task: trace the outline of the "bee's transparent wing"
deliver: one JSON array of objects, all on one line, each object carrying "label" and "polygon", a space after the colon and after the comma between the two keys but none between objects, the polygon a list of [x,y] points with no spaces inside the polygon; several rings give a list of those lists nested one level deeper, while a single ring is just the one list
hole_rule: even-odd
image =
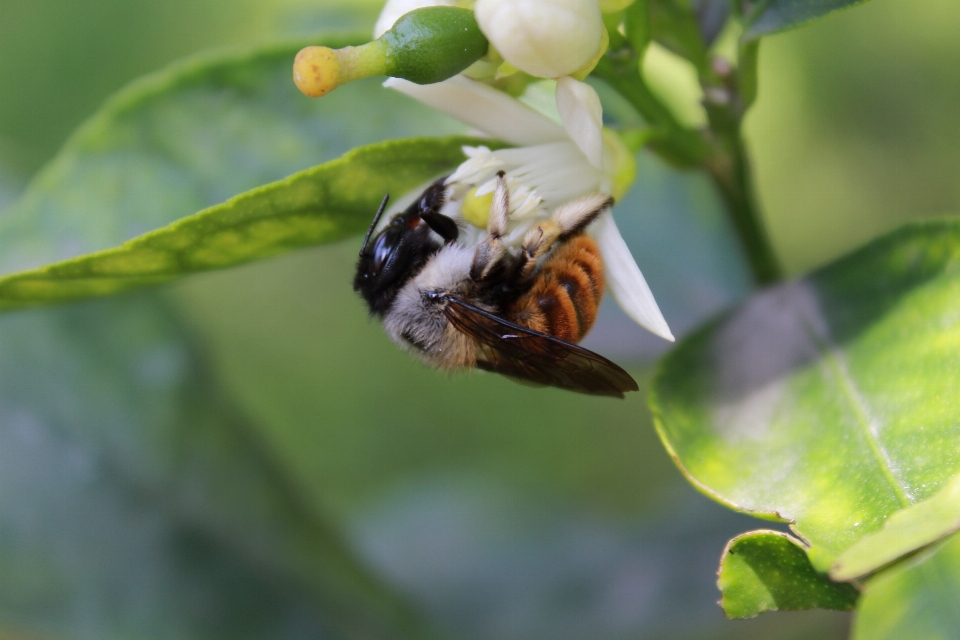
[{"label": "bee's transparent wing", "polygon": [[476,339],[481,345],[477,364],[478,368],[537,383],[587,394],[622,398],[625,392],[638,390],[638,386],[629,374],[616,364],[593,352],[550,335],[517,325],[454,296],[446,296],[445,314],[454,327]]}]

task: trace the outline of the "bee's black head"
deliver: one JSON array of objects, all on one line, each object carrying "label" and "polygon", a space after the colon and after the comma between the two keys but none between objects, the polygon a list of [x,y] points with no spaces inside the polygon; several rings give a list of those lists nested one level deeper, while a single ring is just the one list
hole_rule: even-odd
[{"label": "bee's black head", "polygon": [[422,224],[421,212],[424,198],[420,199],[402,213],[395,215],[387,226],[370,241],[370,236],[376,227],[387,201],[386,197],[368,232],[360,253],[353,285],[367,303],[372,313],[381,316],[388,310],[402,286],[422,268],[429,258],[441,248],[441,243],[432,237],[430,225]]}]

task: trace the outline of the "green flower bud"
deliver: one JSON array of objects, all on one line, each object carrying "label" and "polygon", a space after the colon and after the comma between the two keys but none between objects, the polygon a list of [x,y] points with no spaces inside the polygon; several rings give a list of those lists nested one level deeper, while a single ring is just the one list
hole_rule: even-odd
[{"label": "green flower bud", "polygon": [[308,96],[319,97],[348,82],[375,75],[386,75],[405,79],[418,84],[431,84],[445,80],[461,72],[487,53],[489,45],[470,10],[444,6],[434,6],[414,10],[404,15],[378,39],[365,45],[334,50],[326,47],[307,47],[297,55],[294,65],[294,80],[299,89]]}]

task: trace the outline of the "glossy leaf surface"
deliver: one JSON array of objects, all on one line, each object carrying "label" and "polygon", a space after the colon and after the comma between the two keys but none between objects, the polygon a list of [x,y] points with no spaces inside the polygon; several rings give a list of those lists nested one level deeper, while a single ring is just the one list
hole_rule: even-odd
[{"label": "glossy leaf surface", "polygon": [[850,585],[832,582],[814,569],[799,541],[786,534],[773,531],[754,531],[737,537],[730,541],[722,556],[718,584],[722,594],[721,605],[728,618],[748,618],[770,611],[791,611],[812,609],[853,610],[859,593]]},{"label": "glossy leaf surface", "polygon": [[107,295],[168,280],[195,272],[227,267],[313,244],[331,242],[364,231],[385,192],[402,194],[462,162],[462,145],[472,140],[467,138],[394,140],[358,149],[340,159],[255,190],[127,242],[122,246],[30,271],[13,274],[0,279],[0,309],[85,297]]},{"label": "glossy leaf surface", "polygon": [[900,566],[884,571],[867,583],[855,622],[853,633],[853,640],[897,640],[909,638],[922,638],[926,640],[950,640],[957,637],[960,626],[960,535],[954,535],[935,548]]},{"label": "glossy leaf surface", "polygon": [[836,11],[863,3],[868,0],[760,0],[752,3],[752,10],[747,15],[748,26],[745,32],[745,37],[757,37],[793,28]]},{"label": "glossy leaf surface", "polygon": [[879,531],[889,516],[935,494],[960,468],[960,438],[955,392],[960,386],[960,312],[960,225],[955,220],[910,225],[797,282],[759,293],[739,310],[688,339],[663,361],[650,397],[661,438],[682,469],[701,490],[731,507],[763,517],[795,522],[794,529],[811,543],[810,557],[818,571],[827,571],[837,556],[867,534]]}]

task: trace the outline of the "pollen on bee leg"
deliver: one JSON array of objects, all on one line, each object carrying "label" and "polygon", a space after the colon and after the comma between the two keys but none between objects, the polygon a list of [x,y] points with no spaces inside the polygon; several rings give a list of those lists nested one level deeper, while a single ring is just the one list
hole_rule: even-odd
[{"label": "pollen on bee leg", "polygon": [[471,269],[471,276],[476,282],[485,279],[497,263],[502,259],[506,252],[502,238],[507,232],[509,217],[509,191],[504,171],[500,171],[497,175],[496,189],[492,195],[492,204],[489,210],[489,217],[487,227],[487,235],[477,247]]},{"label": "pollen on bee leg", "polygon": [[509,218],[510,196],[505,172],[501,171],[497,175],[497,182],[493,197],[488,224],[488,231],[491,235],[502,236],[506,234]]},{"label": "pollen on bee leg", "polygon": [[584,228],[606,210],[612,206],[613,200],[610,195],[600,192],[595,192],[567,203],[556,209],[550,218],[558,223],[564,235]]},{"label": "pollen on bee leg", "polygon": [[540,253],[551,245],[561,233],[561,227],[555,220],[546,220],[534,227],[528,230],[523,239],[523,247],[525,251],[535,251],[539,250]]},{"label": "pollen on bee leg", "polygon": [[529,229],[524,236],[522,244],[523,257],[526,262],[523,266],[524,272],[529,272],[536,265],[536,260],[548,250],[561,234],[562,230],[560,225],[555,220],[546,220],[538,225]]}]

